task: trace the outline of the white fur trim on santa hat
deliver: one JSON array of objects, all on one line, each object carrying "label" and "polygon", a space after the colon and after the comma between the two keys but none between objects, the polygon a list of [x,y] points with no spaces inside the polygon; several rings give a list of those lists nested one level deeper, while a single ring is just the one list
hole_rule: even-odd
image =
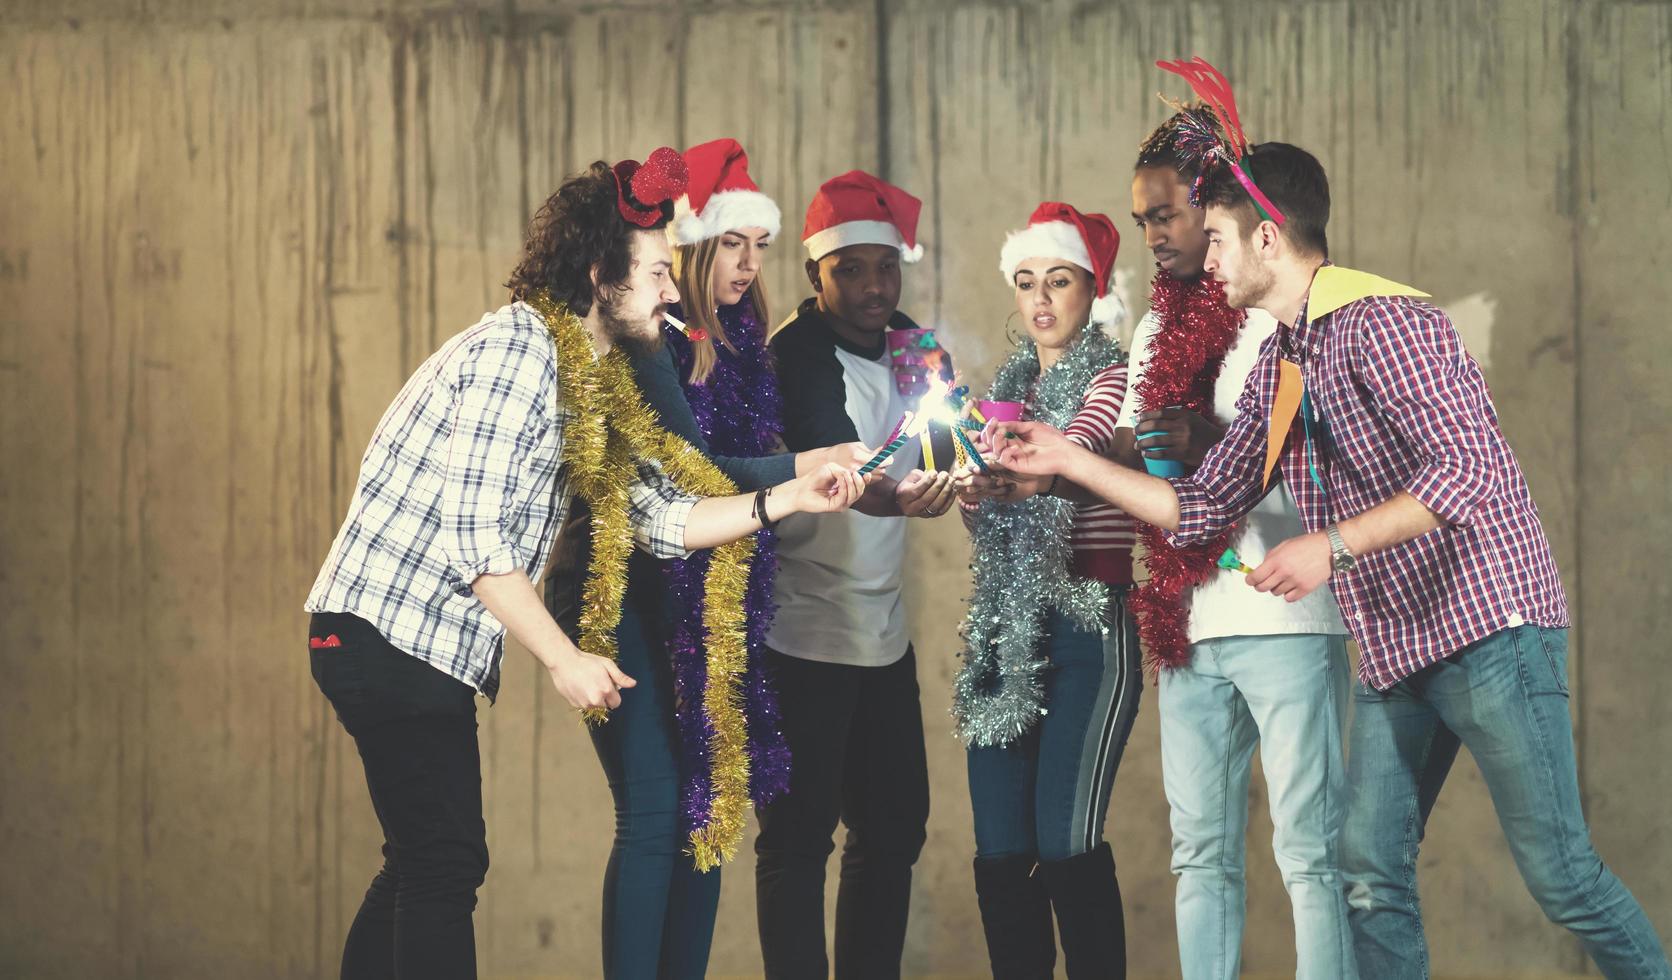
[{"label": "white fur trim on santa hat", "polygon": [[1113,338],[1119,340],[1119,330],[1127,321],[1128,311],[1123,301],[1111,285],[1109,292],[1104,296],[1094,299],[1090,312],[1089,322],[1100,326]]},{"label": "white fur trim on santa hat", "polygon": [[893,246],[899,249],[903,261],[909,264],[918,262],[924,254],[922,244],[907,248],[896,226],[887,221],[859,220],[846,222],[831,226],[813,234],[804,240],[811,259],[816,261],[838,249],[857,244],[877,244]]},{"label": "white fur trim on santa hat", "polygon": [[773,200],[760,191],[738,189],[717,192],[706,201],[700,215],[691,210],[688,195],[682,195],[675,204],[675,218],[670,227],[670,237],[675,245],[694,245],[727,232],[745,228],[757,227],[766,229],[770,237],[776,237],[781,229],[781,211]]},{"label": "white fur trim on santa hat", "polygon": [[1062,258],[1090,272],[1094,271],[1091,259],[1079,230],[1069,222],[1051,221],[1031,225],[1024,229],[1010,233],[1001,249],[1000,269],[1007,284],[1013,284],[1016,268],[1028,258]]}]

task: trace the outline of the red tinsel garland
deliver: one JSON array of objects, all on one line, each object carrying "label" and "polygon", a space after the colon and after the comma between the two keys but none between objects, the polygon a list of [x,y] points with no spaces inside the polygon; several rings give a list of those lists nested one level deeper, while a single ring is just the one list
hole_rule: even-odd
[{"label": "red tinsel garland", "polygon": [[[1160,326],[1151,340],[1143,373],[1134,389],[1141,411],[1154,411],[1178,405],[1211,419],[1213,415],[1213,389],[1226,354],[1245,320],[1244,312],[1227,306],[1222,285],[1205,274],[1192,281],[1179,281],[1158,270],[1152,284],[1152,307]],[[1140,535],[1145,544],[1149,580],[1133,593],[1128,604],[1139,620],[1139,631],[1146,653],[1146,665],[1153,671],[1184,666],[1189,662],[1188,616],[1183,599],[1190,589],[1208,580],[1231,535],[1229,530],[1202,544],[1175,549],[1158,528],[1140,524]]]}]

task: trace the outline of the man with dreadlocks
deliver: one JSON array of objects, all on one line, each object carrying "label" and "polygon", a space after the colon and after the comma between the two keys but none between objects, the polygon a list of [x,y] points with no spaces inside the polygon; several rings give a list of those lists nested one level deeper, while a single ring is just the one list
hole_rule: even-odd
[{"label": "man with dreadlocks", "polygon": [[1672,967],[1642,907],[1594,850],[1581,802],[1567,686],[1568,603],[1527,482],[1502,431],[1485,379],[1448,316],[1407,285],[1330,264],[1326,230],[1331,205],[1327,176],[1315,156],[1287,143],[1247,144],[1222,75],[1198,59],[1168,64],[1213,106],[1223,134],[1209,139],[1213,164],[1199,193],[1209,243],[1205,271],[1222,282],[1230,305],[1268,310],[1280,324],[1257,358],[1231,424],[1191,476],[1162,480],[1096,457],[1039,423],[990,425],[986,434],[1006,469],[1031,474],[1058,474],[1168,532],[1171,544],[1193,545],[1212,540],[1250,512],[1280,475],[1295,499],[1305,532],[1278,543],[1247,576],[1254,589],[1298,602],[1328,582],[1361,651],[1350,742],[1341,861],[1358,970],[1374,980],[1425,980],[1430,966],[1417,889],[1417,862],[1427,819],[1461,746],[1475,759],[1524,882],[1547,916],[1576,935],[1604,977],[1672,980]]},{"label": "man with dreadlocks", "polygon": [[[1349,673],[1344,626],[1327,586],[1294,603],[1249,589],[1241,574],[1216,564],[1229,544],[1249,563],[1258,564],[1269,548],[1304,531],[1292,494],[1281,483],[1235,528],[1199,545],[1172,549],[1159,528],[1144,527],[1149,578],[1132,600],[1159,684],[1164,787],[1171,809],[1178,945],[1184,980],[1223,980],[1239,976],[1246,899],[1245,838],[1252,756],[1258,743],[1269,792],[1274,852],[1292,903],[1298,977],[1351,978],[1355,973],[1337,851],[1342,811],[1342,737]],[[1203,213],[1191,190],[1207,163],[1190,149],[1190,127],[1218,132],[1212,109],[1200,104],[1182,110],[1157,128],[1141,146],[1132,183],[1132,215],[1156,261],[1149,313],[1134,332],[1129,385],[1116,432],[1118,458],[1133,468],[1193,470],[1224,432],[1264,342],[1278,327],[1269,312],[1230,307],[1221,284],[1203,272],[1208,250]]]}]

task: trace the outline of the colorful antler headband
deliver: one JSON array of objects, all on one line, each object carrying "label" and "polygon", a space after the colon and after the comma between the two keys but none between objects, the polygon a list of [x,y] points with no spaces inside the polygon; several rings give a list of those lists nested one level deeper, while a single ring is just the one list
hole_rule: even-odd
[{"label": "colorful antler headband", "polygon": [[[1188,61],[1158,61],[1156,66],[1185,79],[1197,96],[1209,106],[1218,120],[1223,134],[1213,132],[1200,118],[1188,111],[1182,111],[1177,128],[1177,146],[1181,151],[1197,158],[1204,164],[1215,158],[1229,166],[1263,218],[1281,226],[1285,220],[1284,215],[1254,183],[1240,162],[1248,152],[1248,142],[1240,122],[1232,89],[1224,75],[1198,55]],[[1200,177],[1191,187],[1191,204],[1199,204]]]}]

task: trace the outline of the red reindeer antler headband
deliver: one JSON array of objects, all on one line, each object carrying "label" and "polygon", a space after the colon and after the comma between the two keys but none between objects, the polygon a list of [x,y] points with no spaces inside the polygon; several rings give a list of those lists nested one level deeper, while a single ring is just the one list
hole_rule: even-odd
[{"label": "red reindeer antler headband", "polygon": [[[1185,79],[1196,95],[1210,107],[1218,120],[1223,134],[1215,133],[1189,112],[1184,112],[1179,125],[1181,149],[1198,157],[1204,168],[1213,157],[1229,166],[1263,218],[1281,226],[1285,220],[1284,215],[1254,183],[1241,163],[1250,148],[1238,114],[1233,91],[1225,76],[1200,56],[1188,60],[1158,61],[1156,66]],[[1192,185],[1192,198],[1197,197],[1198,185]]]}]

